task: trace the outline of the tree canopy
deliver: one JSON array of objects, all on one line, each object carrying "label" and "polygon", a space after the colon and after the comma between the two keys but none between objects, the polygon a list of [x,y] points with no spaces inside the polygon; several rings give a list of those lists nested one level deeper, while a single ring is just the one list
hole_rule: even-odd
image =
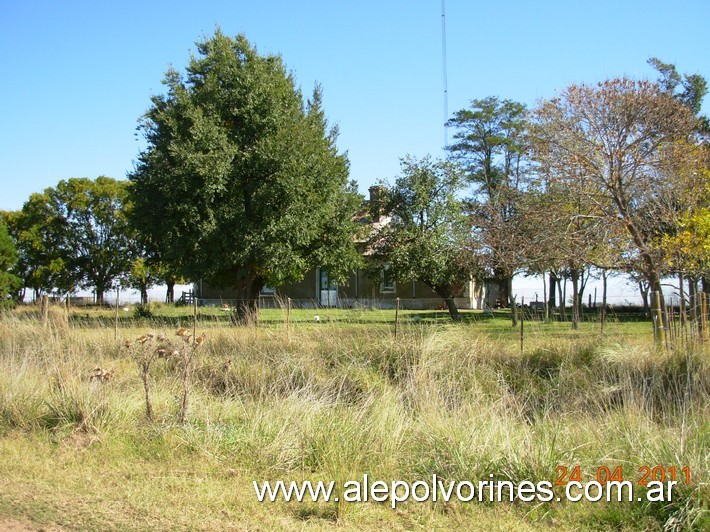
[{"label": "tree canopy", "polygon": [[72,178],[60,181],[56,187],[49,187],[41,193],[32,194],[21,210],[8,216],[8,222],[20,250],[18,270],[26,287],[33,289],[37,295],[43,292],[71,293],[78,287],[95,289],[98,303],[103,303],[103,294],[128,272],[136,251],[125,215],[127,182],[101,176],[94,180],[86,178]]},{"label": "tree canopy", "polygon": [[140,125],[148,146],[139,155],[135,169],[130,175],[134,223],[157,246],[161,259],[188,279],[204,279],[217,286],[237,286],[242,299],[252,301],[264,285],[274,286],[299,281],[311,267],[325,267],[335,279],[343,280],[358,259],[353,240],[355,224],[352,218],[361,201],[354,184],[348,181],[348,159],[336,148],[337,128],[329,129],[323,112],[320,86],[316,86],[307,102],[279,56],[261,56],[242,34],[232,39],[219,32],[197,44],[198,55],[191,58],[184,76],[172,69],[165,75],[166,94],[155,96]]},{"label": "tree canopy", "polygon": [[691,207],[698,199],[694,190],[702,189],[704,154],[695,137],[697,123],[690,109],[654,83],[621,78],[603,82],[596,86],[572,85],[557,98],[542,103],[536,110],[532,137],[540,172],[552,183],[576,182],[575,190],[584,197],[587,208],[581,214],[587,218],[596,218],[608,226],[616,236],[626,235],[626,256],[636,262],[654,291],[662,295],[661,281],[666,257],[657,243],[678,218],[678,213]]},{"label": "tree canopy", "polygon": [[472,274],[473,258],[470,249],[470,225],[463,211],[463,205],[457,197],[463,184],[462,173],[454,164],[444,161],[434,161],[427,157],[421,160],[408,157],[401,160],[402,172],[393,185],[382,187],[383,210],[391,219],[371,235],[369,242],[371,265],[377,272],[386,269],[397,281],[421,280],[445,300],[452,318],[458,322],[459,315],[453,298],[462,291]]},{"label": "tree canopy", "polygon": [[[705,78],[699,74],[683,75],[679,74],[675,65],[670,63],[664,63],[660,59],[653,57],[647,62],[659,72],[659,76],[658,83],[662,90],[670,94],[685,106],[692,110],[696,115],[700,113],[702,102],[708,90],[707,82]],[[707,127],[707,118],[703,118],[703,124]]]},{"label": "tree canopy", "polygon": [[15,295],[21,284],[20,278],[13,274],[12,270],[18,258],[18,254],[13,240],[9,234],[6,225],[0,221],[0,306],[4,306],[8,304]]},{"label": "tree canopy", "polygon": [[512,324],[516,325],[516,307],[512,290],[512,279],[516,271],[522,267],[523,246],[518,225],[521,220],[518,203],[527,177],[527,110],[524,105],[511,100],[491,96],[486,98],[472,101],[470,108],[459,110],[447,125],[456,128],[453,143],[447,147],[453,160],[462,165],[466,172],[467,181],[471,185],[468,209],[474,227],[472,244],[477,248],[490,275],[498,281],[498,304],[511,307]]}]

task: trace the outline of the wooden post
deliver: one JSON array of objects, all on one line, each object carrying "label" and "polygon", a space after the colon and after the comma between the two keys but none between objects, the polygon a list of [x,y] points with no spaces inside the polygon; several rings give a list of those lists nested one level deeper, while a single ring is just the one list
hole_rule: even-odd
[{"label": "wooden post", "polygon": [[685,293],[685,277],[681,269],[679,273],[679,280],[680,302],[680,332],[681,342],[687,345],[688,341],[687,320]]},{"label": "wooden post", "polygon": [[702,343],[703,335],[703,330],[702,307],[700,291],[696,289],[694,300],[695,320],[695,324],[697,336],[697,340]]},{"label": "wooden post", "polygon": [[673,303],[673,297],[670,297],[666,303],[666,312],[668,319],[668,331],[666,335],[666,350],[670,344],[670,347],[675,346],[676,337],[675,322],[675,306]]},{"label": "wooden post", "polygon": [[196,338],[197,313],[197,300],[196,293],[197,292],[193,291],[193,334],[192,338],[194,342]]},{"label": "wooden post", "polygon": [[400,305],[400,299],[398,296],[396,299],[395,324],[394,329],[394,336],[395,340],[397,338],[398,328],[398,316]]},{"label": "wooden post", "polygon": [[699,323],[697,289],[697,280],[691,276],[688,280],[689,318],[690,326],[689,334],[694,343],[697,339],[696,334],[698,334],[700,330]]},{"label": "wooden post", "polygon": [[654,291],[655,305],[656,309],[654,326],[656,331],[656,342],[658,345],[665,346],[665,334],[663,322],[663,317],[662,313],[660,291]]},{"label": "wooden post", "polygon": [[683,327],[682,323],[683,317],[681,312],[682,304],[679,298],[678,307],[678,314],[676,317],[674,314],[676,332],[675,330],[675,341],[682,345],[683,339]]},{"label": "wooden post", "polygon": [[291,298],[287,296],[287,303],[286,322],[286,326],[287,334],[290,339],[290,318],[291,302]]},{"label": "wooden post", "polygon": [[115,312],[115,326],[114,337],[116,341],[118,338],[118,323],[119,305],[119,301],[120,289],[117,285],[116,291]]},{"label": "wooden post", "polygon": [[607,294],[607,274],[605,269],[602,274],[603,278],[602,303],[600,314],[600,334],[603,335],[604,333],[605,320],[606,316]]},{"label": "wooden post", "polygon": [[703,291],[699,291],[701,298],[701,310],[702,332],[702,340],[705,341],[708,339],[708,334],[707,329],[708,325],[707,316],[708,309],[707,298],[707,293]]},{"label": "wooden post", "polygon": [[685,325],[686,318],[685,301],[685,291],[684,287],[685,281],[682,269],[679,273],[679,318],[681,329],[684,329]]},{"label": "wooden post", "polygon": [[520,324],[520,353],[523,354],[524,346],[524,297],[525,296],[521,297],[521,303]]},{"label": "wooden post", "polygon": [[47,295],[43,295],[41,299],[41,319],[43,326],[47,326],[48,322],[49,300]]}]

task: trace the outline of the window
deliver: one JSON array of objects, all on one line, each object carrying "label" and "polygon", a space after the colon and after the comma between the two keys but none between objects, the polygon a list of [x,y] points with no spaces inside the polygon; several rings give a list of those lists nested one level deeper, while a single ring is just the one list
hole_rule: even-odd
[{"label": "window", "polygon": [[320,269],[320,290],[337,290],[337,284],[334,280],[330,278],[329,273],[324,269]]},{"label": "window", "polygon": [[396,289],[396,283],[394,278],[391,274],[388,268],[384,268],[381,273],[381,282],[380,293],[395,293]]}]

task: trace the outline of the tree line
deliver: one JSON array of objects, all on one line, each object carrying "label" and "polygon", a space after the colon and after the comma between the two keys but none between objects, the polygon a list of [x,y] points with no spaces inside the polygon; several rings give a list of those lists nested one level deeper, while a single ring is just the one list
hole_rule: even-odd
[{"label": "tree line", "polygon": [[[489,97],[472,101],[470,107],[456,112],[447,124],[454,132],[446,160],[403,158],[401,174],[393,183],[381,182],[379,206],[390,218],[375,231],[358,223],[363,201],[349,175],[347,154],[337,148],[338,131],[325,119],[320,85],[306,98],[279,56],[260,54],[244,36],[228,37],[219,31],[200,42],[184,73],[171,69],[165,74],[166,93],[155,96],[138,126],[146,141],[127,180],[71,178],[30,197],[20,211],[3,213],[0,234],[0,292],[4,300],[25,290],[68,294],[79,288],[94,287],[100,303],[104,292],[119,284],[140,289],[145,297],[151,284],[204,279],[214,286],[238,287],[242,318],[254,311],[260,288],[298,282],[313,267],[326,268],[333,279],[341,283],[358,266],[377,276],[384,268],[399,282],[417,279],[426,283],[447,302],[452,318],[459,319],[453,298],[471,277],[493,279],[499,285],[499,305],[510,307],[514,325],[517,307],[511,279],[519,273],[544,274],[552,301],[562,279],[571,280],[573,324],[577,322],[585,285],[592,272],[622,272],[635,277],[643,289],[662,295],[650,299],[654,311],[664,304],[662,278],[677,274],[690,291],[708,290],[708,190],[707,119],[699,114],[708,85],[701,75],[680,75],[674,65],[650,59],[659,76],[656,82],[617,78],[594,85],[573,85],[532,109],[511,100]],[[356,251],[355,241],[368,241],[367,260]]]},{"label": "tree line", "polygon": [[675,66],[653,58],[649,62],[660,74],[657,82],[616,78],[593,85],[571,85],[554,98],[542,102],[530,110],[518,102],[491,97],[472,101],[470,107],[456,112],[447,125],[455,130],[447,161],[403,159],[401,176],[392,184],[383,183],[382,193],[393,221],[370,238],[375,269],[389,267],[393,275],[405,280],[417,278],[425,281],[447,301],[453,319],[459,319],[452,299],[471,275],[498,283],[498,305],[511,308],[512,325],[516,325],[516,302],[511,279],[518,273],[543,275],[553,304],[556,290],[565,313],[561,280],[571,280],[573,327],[578,325],[586,281],[596,272],[605,280],[610,273],[625,273],[639,282],[657,319],[667,321],[662,279],[678,274],[682,299],[686,282],[691,296],[708,287],[708,191],[709,179],[707,143],[710,131],[707,118],[699,115],[708,84],[701,75],[680,75]]}]

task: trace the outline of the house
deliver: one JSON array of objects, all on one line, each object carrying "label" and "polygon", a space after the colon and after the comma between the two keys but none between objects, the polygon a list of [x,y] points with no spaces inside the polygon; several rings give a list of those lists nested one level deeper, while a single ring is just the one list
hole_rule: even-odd
[{"label": "house", "polygon": [[[338,285],[330,278],[326,269],[317,268],[308,272],[300,282],[289,284],[274,288],[263,287],[260,297],[260,306],[266,307],[277,306],[279,298],[291,298],[293,307],[330,307],[353,308],[361,307],[392,308],[396,307],[396,299],[400,298],[400,307],[406,309],[437,309],[443,306],[443,299],[422,281],[398,282],[388,276],[386,270],[382,272],[379,279],[373,279],[365,275],[361,269],[357,269],[351,273],[346,283]],[[472,276],[455,299],[456,306],[460,309],[481,309],[494,307],[497,296],[497,284],[489,281],[477,282]],[[378,201],[378,186],[369,188],[370,197],[362,211],[369,213],[359,216],[360,222],[369,224],[374,230],[389,222],[389,218],[381,213],[377,207]],[[195,284],[195,290],[200,299],[206,299],[218,304],[238,298],[236,290],[212,287],[203,282]],[[361,254],[367,255],[366,243],[358,240],[357,247]]]}]

